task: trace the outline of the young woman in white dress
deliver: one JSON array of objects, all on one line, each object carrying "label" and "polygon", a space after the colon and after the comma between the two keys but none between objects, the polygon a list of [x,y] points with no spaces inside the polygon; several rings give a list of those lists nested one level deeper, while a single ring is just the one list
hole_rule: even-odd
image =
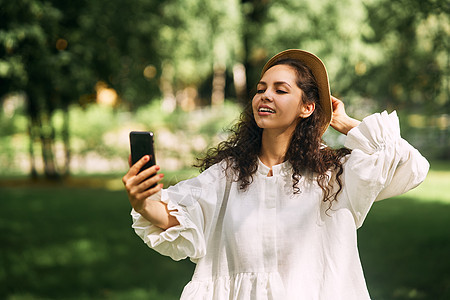
[{"label": "young woman in white dress", "polygon": [[[132,166],[123,179],[132,207],[133,228],[149,247],[176,260],[188,257],[197,264],[193,277],[183,290],[181,299],[337,299],[354,300],[370,299],[358,254],[356,231],[362,224],[372,204],[376,201],[404,193],[421,183],[427,174],[429,165],[419,152],[401,138],[396,112],[376,114],[367,117],[361,122],[347,116],[343,102],[331,96],[326,69],[321,60],[309,52],[292,49],[281,52],[269,60],[263,69],[256,93],[250,105],[246,108],[228,140],[209,150],[198,163],[203,172],[198,176],[166,189],[160,184],[151,189],[147,188],[160,181],[163,173],[147,179],[161,169],[158,165],[138,174],[138,170],[150,159],[146,156]],[[324,145],[321,137],[329,125],[346,136],[345,148],[332,149]]]}]

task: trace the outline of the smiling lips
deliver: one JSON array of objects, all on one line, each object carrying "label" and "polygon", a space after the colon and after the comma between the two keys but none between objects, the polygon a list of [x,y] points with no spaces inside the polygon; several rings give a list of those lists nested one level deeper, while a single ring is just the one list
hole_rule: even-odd
[{"label": "smiling lips", "polygon": [[275,112],[275,110],[268,106],[264,105],[263,105],[258,108],[258,115],[262,116],[267,115],[274,114]]}]

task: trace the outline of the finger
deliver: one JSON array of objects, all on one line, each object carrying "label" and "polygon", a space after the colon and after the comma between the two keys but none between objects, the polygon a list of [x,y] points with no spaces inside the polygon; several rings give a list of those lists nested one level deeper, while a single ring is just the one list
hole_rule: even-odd
[{"label": "finger", "polygon": [[146,156],[144,156],[132,166],[130,168],[127,173],[123,176],[122,181],[124,184],[125,186],[130,179],[134,179],[141,169],[150,158],[147,154]]},{"label": "finger", "polygon": [[150,178],[149,178],[141,183],[140,185],[139,183],[139,190],[140,192],[145,191],[151,187],[159,183],[159,181],[163,179],[164,175],[164,174],[160,173],[162,174],[157,174]]},{"label": "finger", "polygon": [[138,193],[142,193],[147,191],[149,188],[159,184],[159,182],[164,176],[164,174],[156,174],[155,176],[148,178],[140,183],[139,184],[136,188],[136,190]]},{"label": "finger", "polygon": [[138,193],[144,190],[149,187],[144,188],[140,187],[141,184],[151,177],[153,177],[160,169],[159,165],[155,165],[143,171],[138,174],[137,175],[130,171],[123,177],[122,181],[124,184],[127,190],[135,189]]},{"label": "finger", "polygon": [[331,99],[333,100],[342,101],[340,99],[332,95],[331,94]]},{"label": "finger", "polygon": [[347,114],[345,112],[345,106],[343,102],[339,100],[333,103],[333,113],[343,114]]},{"label": "finger", "polygon": [[337,98],[333,96],[331,96],[332,103],[333,107],[334,107],[340,104],[341,103],[343,102]]},{"label": "finger", "polygon": [[131,153],[128,158],[128,163],[130,168],[132,166],[132,162]]},{"label": "finger", "polygon": [[[153,195],[162,189],[163,185],[162,183],[154,185],[154,183],[149,183],[152,184],[148,187],[146,183],[143,183],[135,189],[132,194],[132,198],[136,201],[133,202],[139,202],[143,201],[149,197]],[[142,188],[146,187],[145,188],[145,189]]]},{"label": "finger", "polygon": [[341,102],[336,101],[332,103],[333,109],[334,111],[338,110],[341,106]]},{"label": "finger", "polygon": [[128,173],[131,175],[135,175],[138,174],[141,169],[149,160],[150,159],[148,155],[145,155],[133,165],[131,167]]},{"label": "finger", "polygon": [[140,194],[140,197],[142,197],[142,199],[146,199],[151,196],[155,194],[160,191],[163,187],[163,183],[159,184],[153,188],[150,189]]},{"label": "finger", "polygon": [[140,182],[143,181],[148,178],[154,175],[160,170],[160,166],[156,165],[154,165],[148,168],[149,169],[144,170],[136,176],[136,180]]}]

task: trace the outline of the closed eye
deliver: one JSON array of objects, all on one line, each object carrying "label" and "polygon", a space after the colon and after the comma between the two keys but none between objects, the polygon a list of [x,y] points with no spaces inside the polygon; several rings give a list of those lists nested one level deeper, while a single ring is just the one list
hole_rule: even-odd
[{"label": "closed eye", "polygon": [[276,92],[279,94],[287,94],[287,92],[283,90],[277,90]]}]

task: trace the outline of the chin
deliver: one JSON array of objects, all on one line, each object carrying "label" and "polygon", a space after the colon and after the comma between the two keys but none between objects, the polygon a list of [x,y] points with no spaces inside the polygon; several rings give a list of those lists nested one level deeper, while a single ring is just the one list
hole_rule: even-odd
[{"label": "chin", "polygon": [[257,117],[255,117],[255,121],[258,127],[263,129],[267,127],[267,126],[266,122],[263,121]]}]

